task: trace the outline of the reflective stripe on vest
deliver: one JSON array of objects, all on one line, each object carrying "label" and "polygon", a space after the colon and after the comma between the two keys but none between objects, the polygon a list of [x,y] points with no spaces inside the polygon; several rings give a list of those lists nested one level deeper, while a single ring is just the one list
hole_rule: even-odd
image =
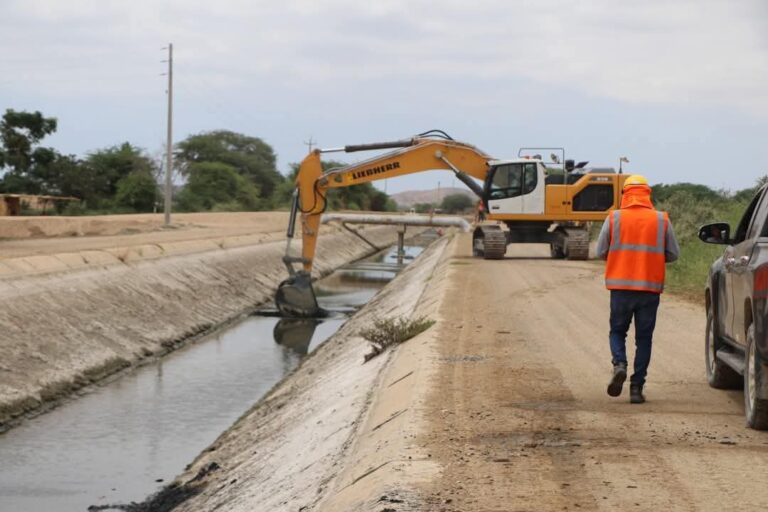
[{"label": "reflective stripe on vest", "polygon": [[656,212],[657,216],[657,237],[655,246],[636,244],[620,244],[620,210],[613,211],[613,230],[611,244],[609,250],[619,250],[645,252],[658,253],[664,254],[665,250],[665,245],[664,214],[661,212]]},{"label": "reflective stripe on vest", "polygon": [[[662,212],[647,210],[642,211],[632,209],[624,211],[618,210],[611,213],[611,238],[606,269],[605,284],[608,289],[645,291],[659,293],[663,292],[665,273],[665,255],[666,215]],[[625,231],[622,238],[622,219]]]},{"label": "reflective stripe on vest", "polygon": [[647,281],[624,280],[618,279],[606,279],[605,282],[608,287],[614,287],[641,288],[645,288],[653,290],[663,291],[664,285]]}]

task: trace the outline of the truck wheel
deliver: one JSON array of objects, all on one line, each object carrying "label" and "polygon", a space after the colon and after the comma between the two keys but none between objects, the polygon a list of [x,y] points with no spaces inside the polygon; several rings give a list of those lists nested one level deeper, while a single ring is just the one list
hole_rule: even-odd
[{"label": "truck wheel", "polygon": [[747,340],[744,383],[745,411],[747,426],[757,430],[768,430],[768,401],[762,391],[766,386],[765,380],[768,378],[768,369],[757,353],[754,337],[754,326],[750,325],[747,335]]},{"label": "truck wheel", "polygon": [[742,376],[722,361],[716,358],[715,353],[721,346],[714,332],[714,315],[710,306],[707,311],[707,318],[705,340],[706,370],[708,383],[711,387],[719,389],[737,389],[742,387]]}]

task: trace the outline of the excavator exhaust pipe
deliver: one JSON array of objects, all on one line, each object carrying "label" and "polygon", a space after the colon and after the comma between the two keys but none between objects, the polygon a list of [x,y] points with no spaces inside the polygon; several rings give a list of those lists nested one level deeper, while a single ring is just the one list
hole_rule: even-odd
[{"label": "excavator exhaust pipe", "polygon": [[312,284],[310,274],[303,272],[297,272],[280,284],[275,295],[275,304],[282,317],[303,318],[319,318],[327,316],[327,312],[318,305]]}]

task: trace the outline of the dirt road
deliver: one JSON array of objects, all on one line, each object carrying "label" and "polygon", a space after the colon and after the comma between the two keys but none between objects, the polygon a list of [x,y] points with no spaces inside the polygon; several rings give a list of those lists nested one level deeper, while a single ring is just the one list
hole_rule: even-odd
[{"label": "dirt road", "polygon": [[415,443],[441,466],[440,474],[419,489],[424,502],[420,509],[454,511],[636,510],[764,510],[768,502],[768,434],[744,428],[742,393],[713,390],[705,382],[703,351],[704,317],[700,307],[663,295],[646,391],[647,404],[629,405],[627,384],[621,397],[610,399],[605,390],[611,367],[608,345],[608,293],[602,286],[602,267],[592,262],[552,261],[544,247],[510,248],[504,261],[472,260],[463,242],[452,264],[462,266],[441,308],[437,350],[439,361],[422,412],[425,423]]}]

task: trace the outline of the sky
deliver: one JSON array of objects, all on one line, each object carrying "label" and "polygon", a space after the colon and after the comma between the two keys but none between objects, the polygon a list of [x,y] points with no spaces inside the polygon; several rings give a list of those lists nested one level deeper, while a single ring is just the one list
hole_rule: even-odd
[{"label": "sky", "polygon": [[[630,159],[624,170],[644,174],[653,183],[693,182],[731,190],[748,187],[768,171],[768,161],[762,151],[768,136],[768,1],[760,0],[407,0],[206,0],[0,0],[0,109],[38,111],[58,119],[58,132],[43,142],[64,153],[79,155],[128,141],[159,157],[166,139],[166,45],[174,44],[174,142],[204,131],[227,129],[262,138],[275,149],[281,173],[306,156],[308,140],[323,148],[400,139],[431,129],[441,129],[499,159],[516,157],[521,146],[565,147],[567,156],[598,166],[617,166],[621,155]],[[376,183],[390,193],[458,184],[448,172],[429,172]],[[347,161],[373,156],[356,152]]]}]

